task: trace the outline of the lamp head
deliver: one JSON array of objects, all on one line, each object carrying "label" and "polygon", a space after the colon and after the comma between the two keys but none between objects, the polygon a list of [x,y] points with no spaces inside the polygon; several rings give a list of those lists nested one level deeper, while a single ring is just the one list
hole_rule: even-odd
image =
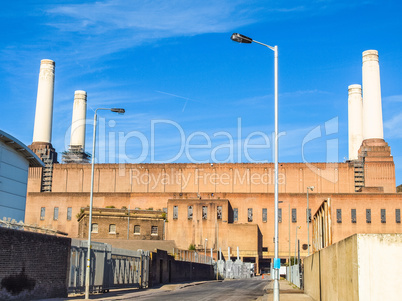
[{"label": "lamp head", "polygon": [[310,186],[306,188],[309,189],[312,191],[313,191],[315,187],[314,186]]},{"label": "lamp head", "polygon": [[252,43],[253,41],[252,39],[246,36],[242,35],[238,33],[233,33],[231,37],[232,40],[239,43]]},{"label": "lamp head", "polygon": [[112,108],[110,109],[113,113],[114,112],[121,114],[124,114],[125,113],[125,109],[121,108]]}]

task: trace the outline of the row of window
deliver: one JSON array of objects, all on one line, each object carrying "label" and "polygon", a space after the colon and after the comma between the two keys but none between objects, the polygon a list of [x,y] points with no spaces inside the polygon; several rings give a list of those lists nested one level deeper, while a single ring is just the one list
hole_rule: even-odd
[{"label": "row of window", "polygon": [[[292,223],[296,223],[297,221],[297,210],[296,208],[292,208],[291,213],[291,217]],[[248,208],[247,214],[248,222],[253,222],[253,208]],[[262,222],[267,222],[267,208],[263,208],[262,211]],[[233,213],[233,218],[234,222],[238,222],[238,208],[234,208]],[[278,208],[278,222],[282,222],[282,208]],[[308,214],[306,211],[307,216],[306,217],[310,223],[311,221],[311,209],[308,209]]]},{"label": "row of window", "polygon": [[[98,233],[99,228],[98,223],[92,223],[91,228],[91,233]],[[116,234],[116,224],[109,224],[109,234]],[[141,233],[141,226],[139,225],[134,225],[134,235],[140,235]],[[151,235],[158,235],[158,226],[151,226]]]},{"label": "row of window", "polygon": [[[59,218],[59,207],[54,207],[53,214],[53,220],[58,220]],[[41,207],[40,216],[40,220],[44,220],[45,219],[46,209],[45,207]],[[72,207],[68,207],[67,210],[67,220],[69,220],[70,221],[72,217]]]},{"label": "row of window", "polygon": [[[337,223],[342,223],[342,209],[336,209],[336,217]],[[395,222],[397,223],[401,223],[401,218],[400,209],[395,209]],[[386,223],[386,209],[381,209],[380,213],[381,223]],[[356,224],[357,220],[356,213],[356,209],[351,209],[351,222]],[[371,209],[366,209],[366,223],[371,223]]]},{"label": "row of window", "polygon": [[[192,221],[193,218],[193,206],[187,206],[187,218]],[[202,219],[208,219],[208,206],[202,206]],[[247,210],[248,222],[253,222],[253,208],[248,208]],[[222,219],[222,206],[217,206],[216,216],[218,220]],[[297,222],[297,209],[293,207],[292,212],[292,222],[295,223]],[[262,221],[267,223],[267,208],[262,208]],[[233,208],[233,221],[236,222],[238,221],[238,208]],[[178,206],[173,206],[173,219],[178,219]],[[279,208],[278,213],[279,222],[282,222],[282,210],[283,209]],[[311,223],[311,208],[308,211],[308,219]]]},{"label": "row of window", "polygon": [[[297,223],[297,209],[292,207],[291,214],[292,223]],[[248,208],[247,210],[248,222],[253,222],[253,208]],[[342,209],[336,209],[337,223],[342,223]],[[202,219],[207,219],[208,215],[208,206],[202,206]],[[396,223],[401,223],[400,209],[395,209],[395,219]],[[53,214],[53,220],[59,220],[59,207],[54,207]],[[356,214],[356,209],[351,209],[351,223],[357,223]],[[188,206],[188,210],[187,214],[189,220],[193,219],[193,206]],[[267,223],[267,208],[262,208],[262,221]],[[366,223],[371,223],[371,209],[366,209]],[[381,223],[386,223],[386,209],[381,209]],[[238,208],[233,208],[233,221],[236,222],[238,221]],[[222,219],[222,206],[217,206],[217,218],[218,220]],[[173,206],[173,219],[178,219],[178,206]],[[41,207],[40,220],[45,220],[46,209],[45,207]],[[72,207],[67,207],[67,220],[71,220],[72,216]],[[278,208],[278,221],[282,223],[282,208]],[[311,209],[308,208],[307,218],[311,223]]]},{"label": "row of window", "polygon": [[[192,220],[193,218],[193,206],[188,206],[187,211],[187,216],[189,220]],[[206,220],[208,216],[208,207],[206,206],[202,206],[202,219],[204,219]],[[217,218],[218,220],[222,219],[222,206],[217,206]],[[174,206],[173,209],[173,219],[178,219],[178,206]]]}]

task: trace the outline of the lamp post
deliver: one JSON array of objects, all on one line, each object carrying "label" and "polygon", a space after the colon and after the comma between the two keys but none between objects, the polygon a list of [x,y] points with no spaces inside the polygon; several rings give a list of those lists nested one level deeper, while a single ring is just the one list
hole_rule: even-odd
[{"label": "lamp post", "polygon": [[[295,257],[294,262],[296,261],[297,255],[297,240],[298,242],[297,237],[297,230],[301,228],[301,226],[296,226],[296,234],[295,238],[296,236],[295,243]],[[299,262],[296,263],[299,264]]]},{"label": "lamp post", "polygon": [[273,301],[279,301],[279,278],[280,260],[278,257],[279,253],[278,230],[278,46],[270,46],[266,44],[256,41],[246,36],[242,35],[238,33],[232,33],[231,39],[236,42],[249,44],[253,42],[259,44],[268,48],[274,51],[274,73],[275,105],[275,149],[274,153],[275,179],[274,183],[275,205],[274,239],[275,246],[274,259],[274,273],[273,296]]},{"label": "lamp post", "polygon": [[85,285],[85,299],[89,299],[90,274],[90,269],[91,251],[90,253],[91,246],[91,242],[92,220],[93,198],[94,175],[94,163],[95,157],[96,135],[97,113],[98,110],[108,110],[112,112],[123,114],[125,113],[125,110],[121,108],[97,108],[94,115],[93,138],[92,160],[91,175],[91,179],[90,202],[89,222],[88,231],[88,235],[87,258],[86,274]]},{"label": "lamp post", "polygon": [[309,190],[313,191],[315,187],[313,186],[308,186],[307,189],[307,210],[306,215],[307,223],[308,241],[308,245],[307,243],[308,249],[308,257],[310,254],[310,245],[309,228],[310,219],[309,204]]},{"label": "lamp post", "polygon": [[204,250],[204,263],[206,263],[206,248],[208,239],[206,238],[205,237]]},{"label": "lamp post", "polygon": [[288,234],[289,248],[289,252],[288,256],[289,256],[288,260],[289,274],[288,280],[291,280],[291,272],[292,274],[291,265],[291,234],[290,221],[291,217],[290,210],[290,203],[289,201],[288,208],[288,213],[289,217],[288,218],[288,229],[289,233]]}]

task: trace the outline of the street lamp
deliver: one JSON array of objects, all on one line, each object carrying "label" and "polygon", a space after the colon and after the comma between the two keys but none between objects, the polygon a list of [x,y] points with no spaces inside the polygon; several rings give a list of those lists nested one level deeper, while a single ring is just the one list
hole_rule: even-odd
[{"label": "street lamp", "polygon": [[205,237],[204,250],[204,263],[206,263],[206,248],[208,239],[206,238]]},{"label": "street lamp", "polygon": [[92,160],[91,179],[90,202],[89,222],[88,231],[88,235],[87,258],[86,275],[85,286],[85,299],[89,299],[90,274],[90,269],[91,251],[90,253],[91,246],[91,242],[92,220],[93,198],[94,175],[94,163],[95,157],[96,135],[97,112],[97,110],[108,110],[112,112],[123,114],[126,112],[123,108],[97,108],[94,115],[93,138]]},{"label": "street lamp", "polygon": [[275,104],[275,147],[274,151],[275,171],[274,192],[275,196],[275,213],[274,236],[275,247],[274,266],[274,273],[273,296],[273,301],[279,301],[279,278],[280,260],[278,257],[279,253],[278,230],[278,46],[270,46],[266,44],[259,42],[238,33],[232,33],[231,39],[236,42],[243,43],[248,43],[248,44],[253,42],[264,46],[274,51],[274,73]]},{"label": "street lamp", "polygon": [[310,215],[309,208],[309,190],[313,191],[315,187],[313,186],[308,186],[307,189],[307,214],[306,212],[307,223],[308,241],[308,245],[307,243],[308,249],[308,257],[310,254],[310,246],[309,229],[309,225],[311,217]]},{"label": "street lamp", "polygon": [[[301,226],[296,226],[296,232],[295,247],[295,257],[294,262],[296,261],[297,255],[297,240],[298,242],[297,237],[297,230],[301,228]],[[299,264],[298,260],[297,263]]]}]

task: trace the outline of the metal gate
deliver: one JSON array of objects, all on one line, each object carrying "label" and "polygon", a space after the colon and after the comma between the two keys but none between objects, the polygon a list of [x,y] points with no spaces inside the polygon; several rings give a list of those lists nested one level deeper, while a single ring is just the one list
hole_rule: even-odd
[{"label": "metal gate", "polygon": [[[91,292],[105,292],[112,288],[129,287],[136,288],[144,288],[148,287],[149,272],[149,251],[145,252],[141,250],[135,251],[113,248],[110,244],[91,242],[90,289]],[[87,241],[72,239],[71,250],[69,288],[69,292],[74,292],[76,293],[85,291],[85,282],[87,250]]]}]

